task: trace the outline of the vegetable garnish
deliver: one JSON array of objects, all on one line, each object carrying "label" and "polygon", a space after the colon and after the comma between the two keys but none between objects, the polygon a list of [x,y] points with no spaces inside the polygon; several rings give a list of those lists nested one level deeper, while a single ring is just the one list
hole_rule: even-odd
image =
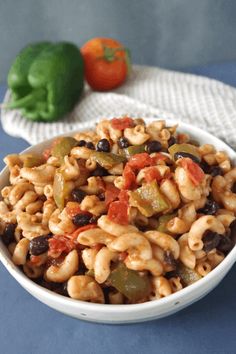
[{"label": "vegetable garnish", "polygon": [[112,183],[108,183],[106,184],[105,195],[105,202],[108,207],[109,205],[109,204],[118,198],[120,191],[119,189],[115,187]]},{"label": "vegetable garnish", "polygon": [[17,56],[10,69],[8,76],[8,85],[12,93],[12,99],[6,106],[6,108],[13,109],[21,109],[22,115],[30,120],[35,121],[51,122],[57,120],[70,111],[78,100],[83,90],[84,82],[83,76],[84,76],[83,60],[79,50],[74,44],[65,42],[54,43],[44,42],[31,44],[24,48]]},{"label": "vegetable garnish", "polygon": [[111,125],[113,129],[121,130],[121,131],[127,128],[129,128],[133,127],[134,123],[132,119],[128,117],[124,117],[119,119],[117,118],[113,118],[111,121]]},{"label": "vegetable garnish", "polygon": [[203,171],[198,164],[192,161],[192,159],[188,158],[183,158],[179,160],[179,165],[183,167],[187,172],[189,177],[191,180],[196,186],[200,184],[203,180],[205,175]]},{"label": "vegetable garnish", "polygon": [[124,47],[121,43],[116,40],[109,38],[94,38],[85,43],[81,50],[83,57],[85,65],[85,76],[88,83],[92,89],[100,91],[105,91],[110,90],[119,86],[124,82],[128,75],[130,70],[131,65],[130,54],[128,49]]},{"label": "vegetable garnish", "polygon": [[63,235],[54,235],[53,237],[49,239],[49,249],[48,254],[53,257],[55,254],[56,253],[60,253],[64,252],[68,253],[76,247],[75,242],[74,244],[73,238],[69,238]]},{"label": "vegetable garnish", "polygon": [[132,189],[136,188],[136,176],[133,170],[129,164],[126,164],[126,165],[123,171],[124,184],[123,189]]},{"label": "vegetable garnish", "polygon": [[129,205],[128,202],[129,198],[128,194],[126,190],[124,190],[119,193],[119,201],[115,201],[110,204],[108,211],[108,218],[118,224],[124,225],[128,224],[128,209]]},{"label": "vegetable garnish", "polygon": [[130,197],[129,201],[130,205],[131,205],[138,208],[141,213],[147,217],[150,217],[155,214],[166,210],[169,208],[169,203],[165,197],[161,192],[158,186],[156,181],[152,181],[151,183],[147,183],[143,185],[135,191],[130,192]]}]

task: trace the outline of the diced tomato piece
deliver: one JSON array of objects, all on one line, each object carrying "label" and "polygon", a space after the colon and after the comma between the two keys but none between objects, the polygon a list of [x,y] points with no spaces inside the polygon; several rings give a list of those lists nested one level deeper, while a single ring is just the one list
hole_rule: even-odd
[{"label": "diced tomato piece", "polygon": [[113,118],[111,121],[111,125],[113,129],[121,130],[121,131],[127,128],[133,127],[134,125],[133,119],[128,117],[123,117],[125,118]]},{"label": "diced tomato piece", "polygon": [[111,183],[107,183],[106,185],[105,196],[105,203],[107,206],[112,202],[117,199],[120,192],[121,191],[117,188]]},{"label": "diced tomato piece", "polygon": [[128,204],[127,202],[119,201],[115,201],[110,204],[108,211],[108,218],[112,221],[118,224],[125,225],[127,225],[129,221],[128,220]]},{"label": "diced tomato piece", "polygon": [[152,158],[150,157],[148,153],[140,153],[132,156],[128,162],[128,164],[132,169],[136,169],[139,170],[145,167],[150,166],[153,164]]},{"label": "diced tomato piece", "polygon": [[193,184],[197,186],[198,185],[203,181],[205,175],[203,171],[198,164],[193,161],[189,158],[182,158],[179,162],[180,166],[182,166],[187,172],[189,177],[193,183]]},{"label": "diced tomato piece", "polygon": [[136,176],[134,172],[131,167],[130,167],[128,163],[125,166],[123,173],[124,183],[123,189],[132,189],[136,188]]},{"label": "diced tomato piece", "polygon": [[150,167],[146,169],[144,174],[145,176],[145,181],[148,182],[152,182],[154,180],[161,181],[162,177],[160,174],[160,172],[154,167]]},{"label": "diced tomato piece", "polygon": [[94,222],[94,224],[89,224],[81,227],[77,229],[72,233],[70,237],[72,238],[72,240],[78,239],[77,238],[78,236],[81,232],[91,229],[98,227],[97,226]]},{"label": "diced tomato piece", "polygon": [[49,256],[54,254],[57,253],[61,253],[63,252],[68,253],[75,248],[76,245],[75,244],[73,240],[63,235],[54,235],[53,237],[48,240],[49,244],[49,249],[48,254]]},{"label": "diced tomato piece", "polygon": [[121,190],[118,197],[119,199],[119,201],[128,203],[129,199],[128,191],[126,190]]}]

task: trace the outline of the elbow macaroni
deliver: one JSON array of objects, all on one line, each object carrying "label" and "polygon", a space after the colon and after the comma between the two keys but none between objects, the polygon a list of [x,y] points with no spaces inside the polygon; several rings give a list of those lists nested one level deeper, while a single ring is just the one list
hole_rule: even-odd
[{"label": "elbow macaroni", "polygon": [[[129,304],[158,299],[179,291],[192,282],[204,277],[223,261],[234,242],[232,236],[236,221],[236,195],[234,185],[236,181],[236,170],[225,151],[218,151],[211,145],[196,146],[189,135],[177,133],[177,126],[167,127],[165,121],[156,121],[146,124],[141,118],[133,119],[124,116],[121,120],[104,120],[96,124],[96,130],[76,133],[73,148],[64,149],[65,137],[55,141],[41,156],[32,154],[20,155],[16,154],[8,155],[4,160],[9,170],[9,184],[2,189],[0,205],[0,233],[13,261],[32,280],[61,294],[65,294],[74,299],[104,304]],[[57,154],[53,148],[54,144],[59,144]],[[106,139],[104,151],[102,139]],[[94,153],[94,149],[100,151],[99,155]],[[188,152],[190,157],[180,153]],[[177,160],[175,152],[179,153]]]}]

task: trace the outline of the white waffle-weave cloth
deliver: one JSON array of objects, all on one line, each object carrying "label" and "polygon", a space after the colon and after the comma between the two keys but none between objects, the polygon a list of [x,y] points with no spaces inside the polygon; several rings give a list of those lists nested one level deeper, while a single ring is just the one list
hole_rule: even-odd
[{"label": "white waffle-weave cloth", "polygon": [[[31,122],[21,116],[20,111],[14,110],[10,111],[2,109],[1,114],[1,118],[3,129],[10,135],[23,138],[31,144],[35,144],[49,138],[51,138],[57,135],[79,129],[82,123],[93,119],[109,117],[118,117],[124,115],[129,115],[139,117],[155,117],[158,119],[173,119],[192,124],[208,131],[226,142],[236,149],[236,89],[221,82],[204,77],[172,71],[154,67],[141,66],[135,65],[131,75],[127,82],[119,88],[111,92],[105,93],[93,92],[87,88],[72,113],[57,122],[51,123]],[[10,93],[8,90],[3,101],[6,102],[10,99]]]}]

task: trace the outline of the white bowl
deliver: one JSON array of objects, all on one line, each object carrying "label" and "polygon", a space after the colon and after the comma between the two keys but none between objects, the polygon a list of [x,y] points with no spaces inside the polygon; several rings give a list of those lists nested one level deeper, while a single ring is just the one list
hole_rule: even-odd
[{"label": "white bowl", "polygon": [[[140,304],[126,305],[106,305],[84,302],[68,298],[57,294],[38,285],[28,278],[24,274],[11,260],[8,251],[2,242],[0,242],[0,260],[15,279],[30,293],[40,301],[57,310],[63,313],[76,318],[95,322],[116,324],[119,323],[133,323],[157,319],[167,316],[174,313],[199,300],[217,286],[233,265],[236,259],[236,248],[235,246],[222,262],[206,276],[200,280],[176,293],[161,299]],[[200,129],[190,125],[171,120],[167,121],[168,126],[178,123],[180,131],[190,134],[192,138],[202,143],[206,143],[213,144],[217,149],[226,151],[235,165],[236,163],[236,153],[227,145],[219,139]],[[23,152],[42,152],[45,148],[49,147],[53,139],[51,139],[27,149]],[[8,184],[8,170],[6,167],[0,174],[0,190]],[[81,124],[81,131],[87,129],[94,129],[95,125],[95,121],[83,124]],[[144,119],[150,122],[152,119]],[[74,135],[68,133],[64,135]]]}]

